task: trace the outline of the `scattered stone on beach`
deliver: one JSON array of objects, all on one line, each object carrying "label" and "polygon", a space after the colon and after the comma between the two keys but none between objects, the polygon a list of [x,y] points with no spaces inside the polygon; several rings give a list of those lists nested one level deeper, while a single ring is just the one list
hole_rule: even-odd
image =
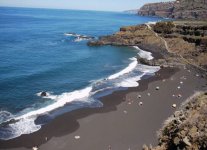
[{"label": "scattered stone on beach", "polygon": [[180,98],[183,96],[180,94],[179,93],[177,97]]},{"label": "scattered stone on beach", "polygon": [[80,136],[76,136],[73,138],[77,139],[80,139]]},{"label": "scattered stone on beach", "polygon": [[191,72],[189,69],[188,72]]},{"label": "scattered stone on beach", "polygon": [[143,104],[143,102],[139,102],[139,106],[142,106]]},{"label": "scattered stone on beach", "polygon": [[36,146],[31,149],[35,150],[38,150],[38,147]]},{"label": "scattered stone on beach", "polygon": [[129,102],[128,101],[128,105],[131,105],[133,103]]},{"label": "scattered stone on beach", "polygon": [[45,137],[45,141],[49,140],[47,139],[49,138]]},{"label": "scattered stone on beach", "polygon": [[172,107],[175,108],[178,106],[175,104],[173,104]]},{"label": "scattered stone on beach", "polygon": [[196,73],[196,77],[199,77],[201,75],[197,74]]},{"label": "scattered stone on beach", "polygon": [[173,78],[169,79],[173,81],[175,79]]},{"label": "scattered stone on beach", "polygon": [[126,114],[127,114],[127,111],[126,110],[122,111]]},{"label": "scattered stone on beach", "polygon": [[150,150],[154,150],[175,149],[186,149],[193,150],[204,149],[206,150],[207,146],[207,119],[206,121],[207,95],[203,92],[197,92],[182,105],[182,107],[175,111],[173,116],[171,116],[166,122],[165,120],[164,126],[159,132],[159,146],[156,147]]},{"label": "scattered stone on beach", "polygon": [[149,93],[146,94],[149,96],[151,96],[151,94]]},{"label": "scattered stone on beach", "polygon": [[141,95],[138,95],[138,98],[141,98]]},{"label": "scattered stone on beach", "polygon": [[47,96],[47,92],[43,91],[44,92],[41,92],[40,96],[43,97]]},{"label": "scattered stone on beach", "polygon": [[165,82],[167,80],[164,79],[161,81]]},{"label": "scattered stone on beach", "polygon": [[174,97],[175,97],[175,94],[171,95]]},{"label": "scattered stone on beach", "polygon": [[178,85],[177,89],[181,89],[180,85],[179,87]]},{"label": "scattered stone on beach", "polygon": [[159,90],[161,88],[158,86],[157,85],[156,90]]},{"label": "scattered stone on beach", "polygon": [[181,82],[180,80],[180,84],[183,84],[182,80]]}]

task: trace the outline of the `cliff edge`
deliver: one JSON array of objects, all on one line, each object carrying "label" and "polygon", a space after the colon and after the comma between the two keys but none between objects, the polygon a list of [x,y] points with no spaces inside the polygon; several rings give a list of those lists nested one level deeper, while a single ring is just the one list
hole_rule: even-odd
[{"label": "cliff edge", "polygon": [[177,1],[168,2],[154,3],[150,3],[146,4],[139,9],[138,14],[138,15],[147,16],[155,16],[171,18],[180,19],[207,19],[207,0],[175,0]]}]

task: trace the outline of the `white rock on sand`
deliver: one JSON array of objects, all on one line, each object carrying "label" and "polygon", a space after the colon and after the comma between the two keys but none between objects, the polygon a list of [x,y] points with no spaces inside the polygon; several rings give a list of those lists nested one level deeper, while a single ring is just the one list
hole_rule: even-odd
[{"label": "white rock on sand", "polygon": [[31,149],[35,150],[38,150],[38,147],[36,146]]},{"label": "white rock on sand", "polygon": [[80,139],[80,136],[76,136],[73,138],[77,139]]},{"label": "white rock on sand", "polygon": [[157,85],[156,90],[159,90],[161,88],[158,86]]},{"label": "white rock on sand", "polygon": [[139,102],[139,106],[142,106],[143,104],[143,102]]},{"label": "white rock on sand", "polygon": [[133,103],[129,102],[128,101],[128,105],[131,105]]},{"label": "white rock on sand", "polygon": [[178,98],[181,98],[183,96],[180,94],[178,94]]},{"label": "white rock on sand", "polygon": [[172,107],[175,108],[178,106],[175,104],[173,104]]}]

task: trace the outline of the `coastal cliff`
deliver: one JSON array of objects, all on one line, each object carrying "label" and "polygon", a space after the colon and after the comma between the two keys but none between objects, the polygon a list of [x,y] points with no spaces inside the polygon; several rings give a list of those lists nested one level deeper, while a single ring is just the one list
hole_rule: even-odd
[{"label": "coastal cliff", "polygon": [[162,2],[160,3],[150,3],[146,4],[139,9],[138,14],[138,15],[145,16],[153,16],[168,17],[172,17],[173,9],[174,11],[175,2]]},{"label": "coastal cliff", "polygon": [[146,4],[139,9],[138,14],[138,15],[147,16],[155,16],[171,18],[180,19],[207,19],[207,0],[175,0],[177,1],[168,2],[154,3],[150,3]]},{"label": "coastal cliff", "polygon": [[87,44],[90,46],[108,45],[123,46],[138,46],[141,48],[151,51],[157,52],[163,55],[166,59],[168,61],[180,63],[185,63],[189,64],[193,66],[202,67],[202,71],[207,69],[207,53],[206,49],[207,45],[207,22],[198,21],[175,21],[173,22],[159,22],[154,25],[145,24],[143,25],[132,26],[124,27],[120,28],[120,31],[112,35],[104,36],[100,37],[98,41],[91,41]]},{"label": "coastal cliff", "polygon": [[[148,60],[141,58],[137,57],[139,63],[147,65],[155,66],[159,66],[162,68],[176,66],[174,67],[186,66],[183,68],[193,68],[199,73],[195,75],[206,79],[207,71],[207,22],[203,21],[174,21],[172,22],[159,22],[155,24],[146,24],[134,26],[129,26],[120,28],[120,31],[112,35],[104,36],[100,37],[98,41],[90,41],[87,45],[94,46],[106,45],[125,46],[137,46],[143,49],[153,52],[159,53],[163,57],[152,60]],[[182,105],[180,109],[175,112],[173,116],[168,119],[165,123],[163,127],[159,132],[158,139],[159,145],[153,148],[144,145],[142,150],[155,150],[178,149],[206,149],[207,145],[206,115],[207,101],[207,92],[201,92],[186,100],[185,104]],[[178,96],[179,97],[183,95]]]}]

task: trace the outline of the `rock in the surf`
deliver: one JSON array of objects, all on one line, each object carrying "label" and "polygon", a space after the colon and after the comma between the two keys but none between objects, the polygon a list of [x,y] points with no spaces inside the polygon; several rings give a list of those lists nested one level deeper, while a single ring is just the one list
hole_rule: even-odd
[{"label": "rock in the surf", "polygon": [[47,92],[43,91],[44,92],[41,92],[40,96],[43,97],[47,96]]}]

